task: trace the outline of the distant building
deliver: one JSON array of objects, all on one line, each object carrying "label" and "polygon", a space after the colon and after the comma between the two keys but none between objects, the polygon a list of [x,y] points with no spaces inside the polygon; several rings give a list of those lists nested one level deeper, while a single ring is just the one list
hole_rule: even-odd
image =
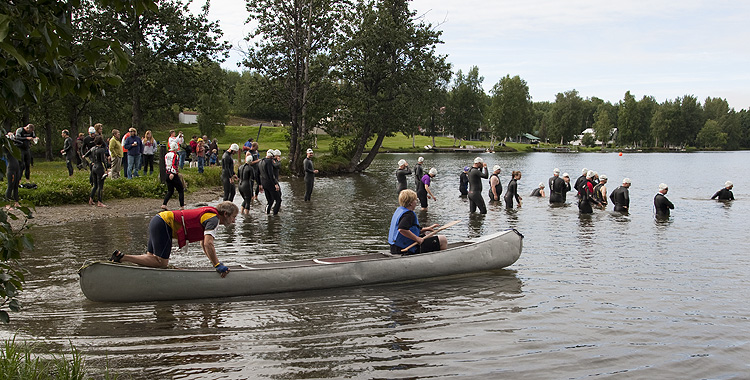
[{"label": "distant building", "polygon": [[184,124],[197,124],[197,118],[199,114],[197,112],[189,111],[184,111],[179,113],[179,123]]},{"label": "distant building", "polygon": [[532,144],[538,144],[540,140],[540,138],[528,133],[524,133],[526,134],[521,135],[517,138],[519,143]]},{"label": "distant building", "polygon": [[[571,145],[578,146],[582,145],[582,139],[585,134],[589,134],[594,137],[597,135],[593,128],[588,128],[579,135],[576,135],[574,140],[570,142]],[[608,141],[603,143],[602,141],[596,139],[595,143],[597,146],[601,146],[610,144],[614,143],[614,140],[617,134],[617,128],[613,128],[610,137]]]}]

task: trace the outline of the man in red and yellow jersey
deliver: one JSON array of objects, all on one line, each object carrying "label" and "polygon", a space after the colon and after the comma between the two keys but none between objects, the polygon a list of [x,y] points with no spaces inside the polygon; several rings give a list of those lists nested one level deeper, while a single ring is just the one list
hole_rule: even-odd
[{"label": "man in red and yellow jersey", "polygon": [[163,211],[153,217],[149,225],[149,237],[147,253],[140,255],[126,255],[117,250],[112,254],[111,261],[118,262],[130,262],[147,267],[166,268],[168,264],[172,246],[172,239],[177,239],[180,248],[191,242],[199,241],[204,252],[218,273],[224,278],[230,270],[218,260],[214,245],[215,231],[219,224],[226,225],[233,224],[239,211],[238,207],[234,203],[226,201],[220,203],[215,207],[202,207],[194,209],[185,210]]}]

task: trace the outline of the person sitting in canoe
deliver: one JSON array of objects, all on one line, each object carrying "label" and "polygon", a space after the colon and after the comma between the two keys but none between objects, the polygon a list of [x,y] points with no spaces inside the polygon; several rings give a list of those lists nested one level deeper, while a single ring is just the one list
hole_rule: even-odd
[{"label": "person sitting in canoe", "polygon": [[[388,239],[390,246],[390,252],[393,254],[415,254],[447,249],[447,240],[445,236],[441,235],[423,238],[425,232],[432,231],[440,225],[434,224],[428,227],[422,228],[419,224],[417,216],[414,212],[418,199],[416,192],[409,189],[404,189],[399,195],[399,201],[400,207],[396,209],[391,221]],[[417,244],[404,253],[401,250],[416,242]]]},{"label": "person sitting in canoe", "polygon": [[220,202],[216,207],[203,207],[185,210],[163,211],[152,218],[148,228],[149,234],[147,253],[139,255],[126,255],[118,250],[113,251],[110,261],[117,262],[129,262],[148,267],[166,268],[168,264],[172,246],[172,239],[176,238],[180,248],[191,242],[199,241],[204,252],[218,273],[223,277],[227,275],[230,269],[219,261],[214,246],[215,231],[219,224],[227,226],[234,222],[239,210],[235,204],[229,201]]}]

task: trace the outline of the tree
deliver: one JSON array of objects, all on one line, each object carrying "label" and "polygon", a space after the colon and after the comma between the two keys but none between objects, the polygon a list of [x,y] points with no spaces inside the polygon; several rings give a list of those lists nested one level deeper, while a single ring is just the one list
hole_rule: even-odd
[{"label": "tree", "polygon": [[705,121],[702,108],[696,97],[692,95],[686,95],[678,99],[680,104],[680,116],[678,133],[676,137],[680,138],[675,141],[685,145],[694,143],[697,135],[704,125]]},{"label": "tree", "polygon": [[507,75],[494,85],[491,91],[491,104],[488,111],[488,116],[489,124],[495,136],[500,138],[515,137],[530,131],[533,115],[533,107],[527,83],[518,76],[511,77]]},{"label": "tree", "polygon": [[453,86],[450,91],[446,107],[446,123],[448,128],[453,134],[455,139],[468,139],[479,130],[484,119],[484,115],[487,104],[487,97],[481,86],[484,78],[480,76],[478,67],[473,66],[465,76],[460,69],[456,74]]},{"label": "tree", "polygon": [[548,131],[549,138],[554,141],[560,141],[564,144],[572,140],[583,131],[582,125],[583,119],[583,100],[575,89],[564,93],[558,93],[554,104],[550,113],[552,119]]},{"label": "tree", "polygon": [[[72,65],[64,66],[59,62],[71,58],[71,51],[66,47],[72,40],[69,14],[81,4],[79,0],[41,2],[28,0],[0,3],[0,93],[0,117],[5,127],[10,120],[18,119],[25,108],[40,101],[41,94],[62,95],[73,93],[85,98],[92,91],[102,87],[105,82],[118,83],[117,68],[127,64],[128,58],[122,49],[119,41],[103,39],[88,52],[84,59],[74,60]],[[21,306],[17,298],[24,281],[24,271],[19,262],[22,251],[33,249],[33,241],[29,235],[23,233],[25,229],[14,230],[8,221],[19,217],[5,211],[5,207],[0,207],[0,321],[9,322],[9,313],[1,308],[19,311]],[[157,9],[153,0],[99,0],[99,4],[120,11],[127,11],[138,14],[148,9]],[[0,138],[0,156],[5,157],[11,154],[18,156],[18,151],[3,134]],[[29,208],[25,206],[18,208],[28,220],[31,215]],[[111,57],[107,64],[101,66],[97,64],[103,56]],[[101,75],[80,76],[88,69]],[[5,165],[0,165],[0,170],[5,171]]]},{"label": "tree", "polygon": [[593,134],[589,133],[584,133],[581,140],[581,144],[588,147],[593,147],[596,145],[596,141]]},{"label": "tree", "polygon": [[594,120],[593,128],[595,132],[595,139],[601,141],[603,146],[607,144],[611,139],[614,126],[610,119],[609,114],[606,107],[603,104],[598,106],[594,116],[595,122]]},{"label": "tree", "polygon": [[706,148],[722,148],[727,142],[727,134],[721,131],[718,123],[714,120],[708,120],[698,134],[696,138],[696,143],[700,146]]},{"label": "tree", "polygon": [[199,112],[197,120],[200,131],[202,135],[206,135],[210,137],[223,135],[225,126],[228,121],[229,105],[227,94],[227,73],[221,69],[218,63],[214,63],[203,67],[200,71],[204,79],[205,87],[202,88],[202,92],[199,96],[197,108]]},{"label": "tree", "polygon": [[194,15],[182,0],[160,0],[158,8],[149,9],[141,13],[127,12],[117,12],[110,8],[94,7],[88,9],[81,15],[85,33],[122,41],[124,47],[131,52],[133,63],[122,74],[124,81],[123,86],[112,89],[107,101],[118,103],[130,113],[130,125],[140,130],[145,126],[162,122],[165,115],[173,117],[172,106],[176,104],[180,107],[195,107],[201,89],[205,84],[199,74],[198,64],[209,65],[214,61],[221,61],[226,55],[230,45],[225,41],[220,41],[222,33],[217,22],[208,21],[209,1],[204,5],[200,14]]},{"label": "tree", "polygon": [[340,32],[340,24],[346,8],[346,2],[342,0],[247,0],[247,8],[250,14],[249,19],[257,23],[257,27],[246,39],[256,41],[248,52],[244,65],[261,74],[259,78],[264,81],[267,91],[286,107],[288,120],[291,120],[289,164],[291,169],[296,172],[301,171],[304,156],[301,152],[301,143],[309,132],[314,119],[308,113],[310,105],[327,94],[315,92],[316,85],[327,80],[330,69],[330,62],[327,57],[333,45],[334,39]]},{"label": "tree", "polygon": [[[446,79],[449,66],[445,61],[445,57],[437,55],[435,51],[441,33],[415,17],[415,13],[410,11],[406,0],[359,1],[348,15],[345,32],[338,41],[335,51],[336,68],[335,74],[340,84],[341,101],[332,126],[338,131],[349,135],[341,145],[347,147],[341,151],[349,160],[349,171],[364,171],[374,159],[385,137],[397,132],[410,130],[412,125],[418,123],[427,106],[421,99],[431,91],[440,87],[441,78]],[[362,158],[368,142],[375,138],[366,156]]]}]

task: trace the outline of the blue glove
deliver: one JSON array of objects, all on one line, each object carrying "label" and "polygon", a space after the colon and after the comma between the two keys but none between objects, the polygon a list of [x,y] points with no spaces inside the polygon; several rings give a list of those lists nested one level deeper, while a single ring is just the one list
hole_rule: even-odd
[{"label": "blue glove", "polygon": [[220,261],[219,263],[215,265],[215,267],[216,271],[224,276],[229,272],[229,268],[221,263]]}]

